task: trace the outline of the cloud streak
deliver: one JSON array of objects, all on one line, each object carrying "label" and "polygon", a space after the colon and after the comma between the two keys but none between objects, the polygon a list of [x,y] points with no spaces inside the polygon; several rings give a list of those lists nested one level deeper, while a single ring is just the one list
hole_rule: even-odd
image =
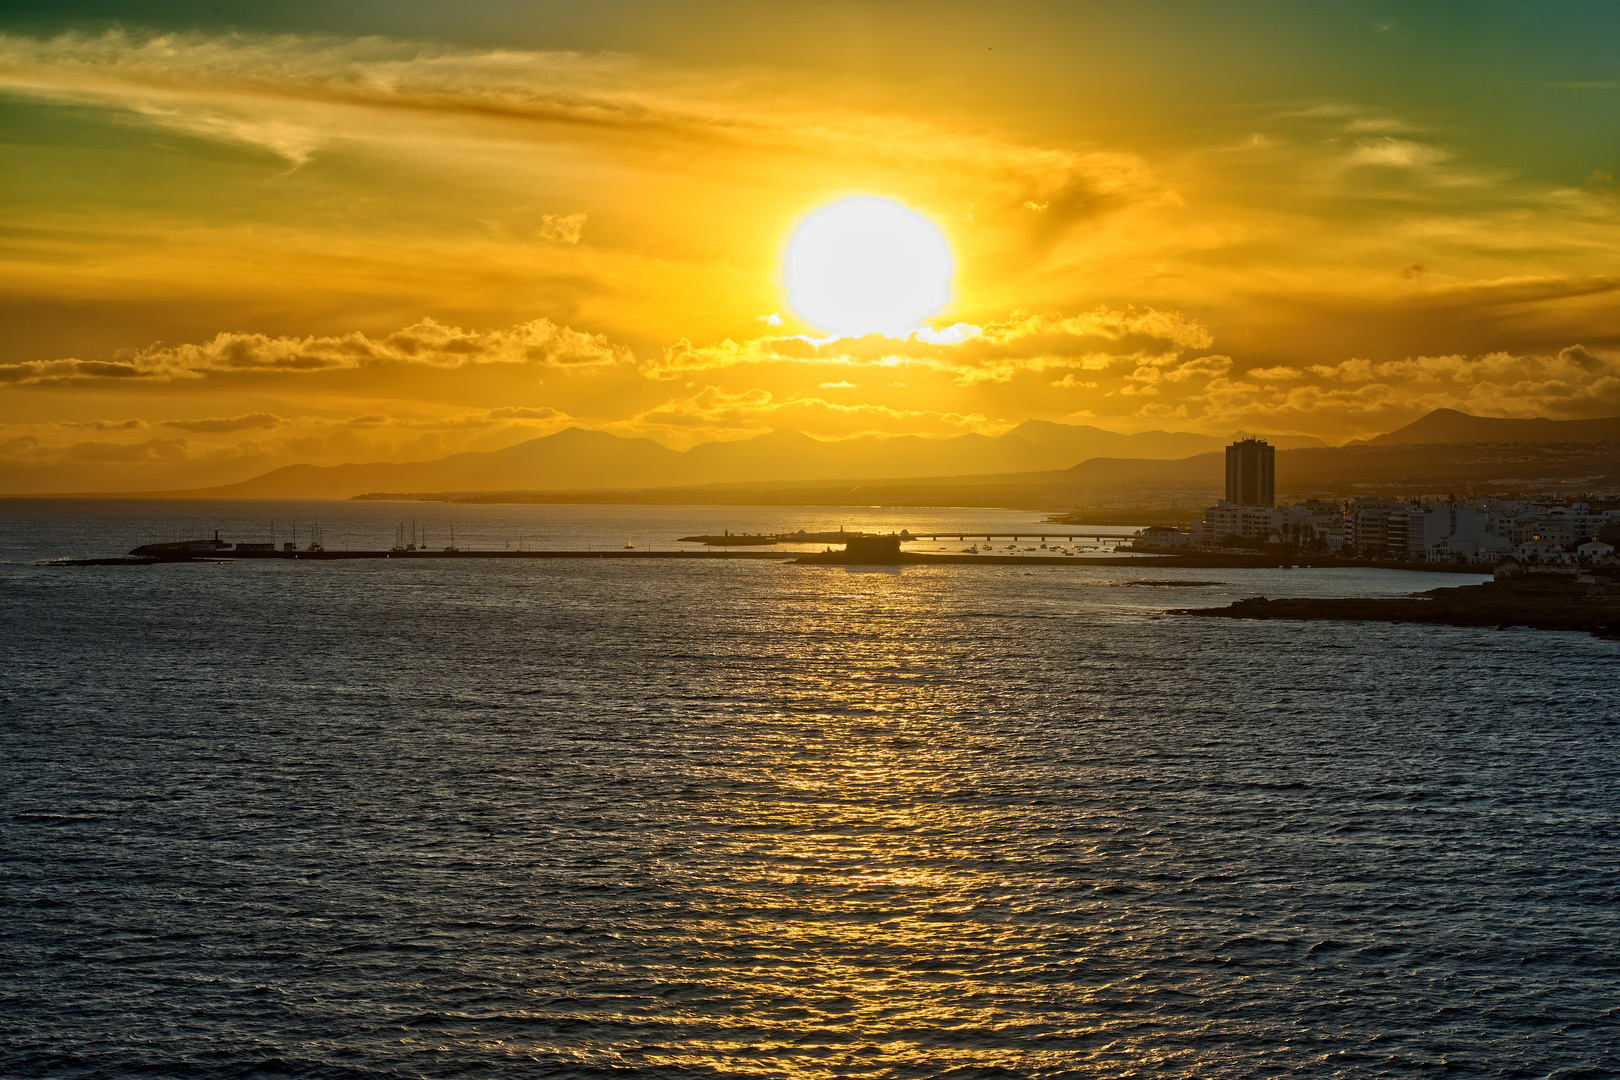
[{"label": "cloud streak", "polygon": [[[0,383],[65,385],[122,380],[185,380],[223,373],[255,371],[293,374],[391,366],[418,366],[445,368],[498,363],[559,368],[587,368],[632,361],[629,349],[610,343],[604,335],[581,333],[540,318],[502,331],[468,331],[429,319],[376,339],[359,332],[336,336],[298,338],[223,332],[206,343],[154,347],[121,353],[115,362],[69,359],[0,364]],[[232,421],[174,421],[171,426]]]},{"label": "cloud streak", "polygon": [[274,428],[284,425],[286,421],[274,414],[259,412],[230,417],[172,420],[161,422],[163,426],[196,433],[215,434],[232,433],[241,431]]}]

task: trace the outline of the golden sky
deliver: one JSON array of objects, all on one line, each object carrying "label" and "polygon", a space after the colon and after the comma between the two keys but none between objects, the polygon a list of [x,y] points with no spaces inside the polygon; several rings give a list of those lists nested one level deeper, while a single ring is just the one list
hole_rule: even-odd
[{"label": "golden sky", "polygon": [[[235,4],[25,6],[0,21],[0,313],[0,490],[125,490],[228,482],[296,461],[412,460],[506,445],[573,425],[653,438],[676,448],[790,428],[814,435],[999,433],[1031,417],[1122,430],[1258,431],[1349,439],[1395,428],[1440,405],[1504,417],[1620,415],[1620,80],[1615,9],[1602,5],[1411,5],[797,3],[565,4]],[[831,338],[798,318],[784,293],[783,253],[805,214],[850,195],[887,197],[937,224],[955,258],[951,300],[914,333]]]}]

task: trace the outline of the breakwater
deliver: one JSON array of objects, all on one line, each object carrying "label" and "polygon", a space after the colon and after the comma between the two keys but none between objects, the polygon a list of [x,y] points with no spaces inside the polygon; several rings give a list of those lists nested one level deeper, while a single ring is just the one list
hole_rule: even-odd
[{"label": "breakwater", "polygon": [[135,566],[186,563],[216,563],[228,561],[311,561],[320,562],[385,559],[390,560],[431,561],[467,559],[482,560],[552,560],[556,559],[659,560],[762,560],[791,561],[791,553],[746,551],[531,550],[517,551],[429,551],[399,552],[372,550],[301,551],[293,552],[238,552],[226,551],[155,555],[136,550],[127,556],[77,559],[56,559],[40,565],[75,566]]}]

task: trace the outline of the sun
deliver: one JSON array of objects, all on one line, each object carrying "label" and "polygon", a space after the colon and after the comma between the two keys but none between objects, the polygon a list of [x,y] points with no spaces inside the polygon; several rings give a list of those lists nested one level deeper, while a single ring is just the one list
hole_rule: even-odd
[{"label": "sun", "polygon": [[954,266],[948,244],[939,229],[924,216],[890,199],[863,196],[844,199],[813,211],[800,222],[787,245],[785,275],[789,304],[807,323],[840,336],[857,336],[869,333],[904,334],[918,328],[923,320],[948,303]]}]

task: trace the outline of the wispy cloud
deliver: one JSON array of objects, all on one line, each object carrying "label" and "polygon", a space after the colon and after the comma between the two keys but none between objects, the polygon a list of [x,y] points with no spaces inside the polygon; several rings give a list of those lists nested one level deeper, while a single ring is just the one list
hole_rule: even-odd
[{"label": "wispy cloud", "polygon": [[1352,165],[1389,167],[1394,168],[1416,168],[1438,164],[1449,159],[1451,155],[1438,147],[1410,140],[1387,137],[1360,141],[1347,155],[1347,162]]},{"label": "wispy cloud", "polygon": [[570,214],[560,215],[547,214],[542,216],[542,224],[538,232],[541,239],[570,245],[579,243],[587,220],[587,215],[584,211]]},{"label": "wispy cloud", "polygon": [[163,426],[196,433],[219,434],[279,427],[287,422],[280,417],[269,413],[258,412],[231,417],[203,418],[162,421]]},{"label": "wispy cloud", "polygon": [[147,427],[146,421],[136,418],[115,421],[111,420],[65,421],[59,421],[58,426],[71,429],[84,429],[100,431],[138,430]]}]

